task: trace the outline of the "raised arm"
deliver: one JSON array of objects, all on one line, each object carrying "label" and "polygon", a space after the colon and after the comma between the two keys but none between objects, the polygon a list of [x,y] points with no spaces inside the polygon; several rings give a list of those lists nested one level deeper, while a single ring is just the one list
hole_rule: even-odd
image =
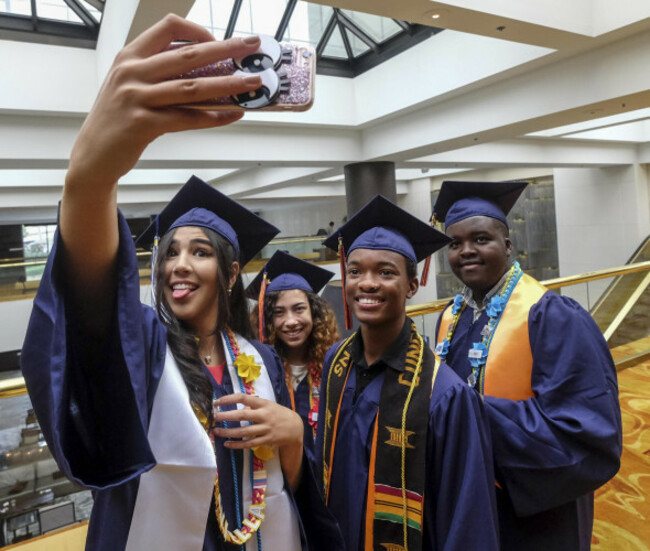
[{"label": "raised arm", "polygon": [[[73,292],[72,298],[75,311],[94,324],[88,329],[100,335],[108,322],[107,316],[114,297],[114,265],[119,243],[116,212],[118,180],[134,166],[149,143],[165,133],[226,125],[242,117],[240,112],[214,112],[179,108],[174,105],[249,91],[258,88],[261,83],[259,77],[217,77],[188,80],[166,80],[171,77],[219,60],[251,53],[260,45],[258,37],[234,38],[221,42],[216,41],[208,31],[175,15],[168,15],[129,44],[118,54],[73,147],[60,209],[60,230],[66,253],[66,283]],[[197,43],[180,49],[164,51],[171,42],[180,39],[193,41]]]}]

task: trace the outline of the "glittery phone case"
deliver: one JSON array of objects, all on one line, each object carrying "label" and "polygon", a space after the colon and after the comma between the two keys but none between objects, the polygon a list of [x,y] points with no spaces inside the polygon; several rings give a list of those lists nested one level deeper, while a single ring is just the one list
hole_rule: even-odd
[{"label": "glittery phone case", "polygon": [[[316,57],[314,49],[310,46],[287,43],[277,43],[273,39],[271,47],[277,46],[279,54],[275,52],[277,59],[273,60],[262,54],[254,54],[243,59],[220,61],[180,75],[176,78],[193,78],[223,76],[246,73],[257,73],[261,75],[263,84],[261,88],[253,92],[235,97],[227,96],[184,105],[182,107],[212,110],[241,110],[278,111],[305,111],[312,107],[314,96],[315,63]],[[182,44],[175,44],[171,47],[182,47]]]}]

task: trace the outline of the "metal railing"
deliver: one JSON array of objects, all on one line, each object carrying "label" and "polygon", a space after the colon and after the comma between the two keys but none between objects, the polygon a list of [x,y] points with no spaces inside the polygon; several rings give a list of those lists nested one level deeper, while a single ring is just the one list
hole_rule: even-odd
[{"label": "metal railing", "polygon": [[[595,271],[564,277],[545,280],[540,283],[549,289],[557,289],[582,283],[639,272],[650,272],[650,261],[647,261],[619,267]],[[407,306],[407,315],[412,316],[424,315],[434,313],[441,312],[453,297],[442,299],[417,305],[413,305]]]}]

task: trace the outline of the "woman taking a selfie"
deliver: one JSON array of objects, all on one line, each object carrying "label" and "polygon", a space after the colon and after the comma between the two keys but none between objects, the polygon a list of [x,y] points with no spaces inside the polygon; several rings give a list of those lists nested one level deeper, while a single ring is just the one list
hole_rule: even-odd
[{"label": "woman taking a selfie", "polygon": [[[64,188],[56,242],[39,288],[22,354],[22,367],[33,404],[49,446],[63,473],[78,483],[96,491],[86,547],[93,550],[144,549],[197,550],[246,549],[307,549],[306,535],[290,488],[312,482],[303,471],[302,423],[290,408],[281,363],[271,349],[252,340],[239,269],[277,233],[277,229],[194,177],[177,194],[138,241],[154,248],[155,311],[139,302],[140,284],[134,245],[127,224],[117,209],[117,180],[134,166],[145,147],[162,133],[224,125],[239,119],[242,114],[205,112],[175,108],[176,104],[249,91],[261,86],[258,77],[217,77],[183,81],[167,79],[216,60],[253,53],[260,43],[255,37],[216,42],[207,30],[170,15],[126,46],[118,55],[74,145]],[[181,50],[165,51],[170,42],[179,38],[197,42]]]},{"label": "woman taking a selfie", "polygon": [[263,323],[259,327],[260,339],[273,345],[284,364],[286,381],[291,398],[292,409],[300,414],[310,441],[314,439],[318,419],[319,397],[323,359],[330,346],[339,340],[339,333],[334,314],[328,303],[317,294],[335,274],[329,271],[278,250],[247,289],[249,296],[256,297],[263,310]]}]

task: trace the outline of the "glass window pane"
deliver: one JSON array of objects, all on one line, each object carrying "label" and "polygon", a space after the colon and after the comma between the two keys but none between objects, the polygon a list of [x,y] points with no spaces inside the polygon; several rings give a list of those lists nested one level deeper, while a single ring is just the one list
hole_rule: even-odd
[{"label": "glass window pane", "polygon": [[365,13],[355,12],[347,10],[342,10],[353,22],[377,42],[382,42],[395,35],[401,32],[401,28],[391,19]]},{"label": "glass window pane", "polygon": [[[67,6],[63,0],[37,0],[36,5],[36,10],[38,18],[77,23],[82,23],[81,19]],[[0,0],[0,13],[6,13],[18,15],[31,15],[31,0]],[[101,21],[102,13],[88,3],[84,0],[80,0],[81,4],[97,23]]]},{"label": "glass window pane", "polygon": [[97,22],[100,22],[102,17],[102,12],[101,12],[95,8],[86,1],[84,0],[80,0],[80,2],[83,6],[93,17]]},{"label": "glass window pane", "polygon": [[334,11],[331,7],[299,1],[296,5],[291,19],[283,40],[295,42],[306,42],[315,47],[319,42],[328,23]]},{"label": "glass window pane", "polygon": [[74,22],[82,23],[81,19],[61,0],[37,0],[36,8],[37,14],[39,18],[61,21]]},{"label": "glass window pane", "polygon": [[369,45],[368,45],[351,32],[349,30],[345,30],[350,43],[354,56],[356,57],[362,54],[371,49]]},{"label": "glass window pane", "polygon": [[186,19],[206,27],[211,32],[216,39],[221,40],[224,38],[226,28],[228,24],[234,1],[235,0],[196,0]]},{"label": "glass window pane", "polygon": [[340,32],[338,25],[332,34],[329,39],[325,48],[323,52],[323,57],[328,57],[340,59],[349,59],[346,52]]},{"label": "glass window pane", "polygon": [[30,0],[2,0],[0,3],[0,12],[3,12],[18,15],[31,15],[31,5]]},{"label": "glass window pane", "polygon": [[276,32],[283,14],[286,8],[287,0],[245,0],[242,4],[238,19],[235,28],[235,34],[264,34],[273,36]]},{"label": "glass window pane", "polygon": [[[31,225],[23,226],[23,255],[25,259],[45,258],[50,252],[54,242],[54,234],[56,229],[56,225],[45,225],[39,226]],[[34,266],[25,266],[26,281],[30,281],[39,280],[44,270],[45,265],[38,265]]]}]

